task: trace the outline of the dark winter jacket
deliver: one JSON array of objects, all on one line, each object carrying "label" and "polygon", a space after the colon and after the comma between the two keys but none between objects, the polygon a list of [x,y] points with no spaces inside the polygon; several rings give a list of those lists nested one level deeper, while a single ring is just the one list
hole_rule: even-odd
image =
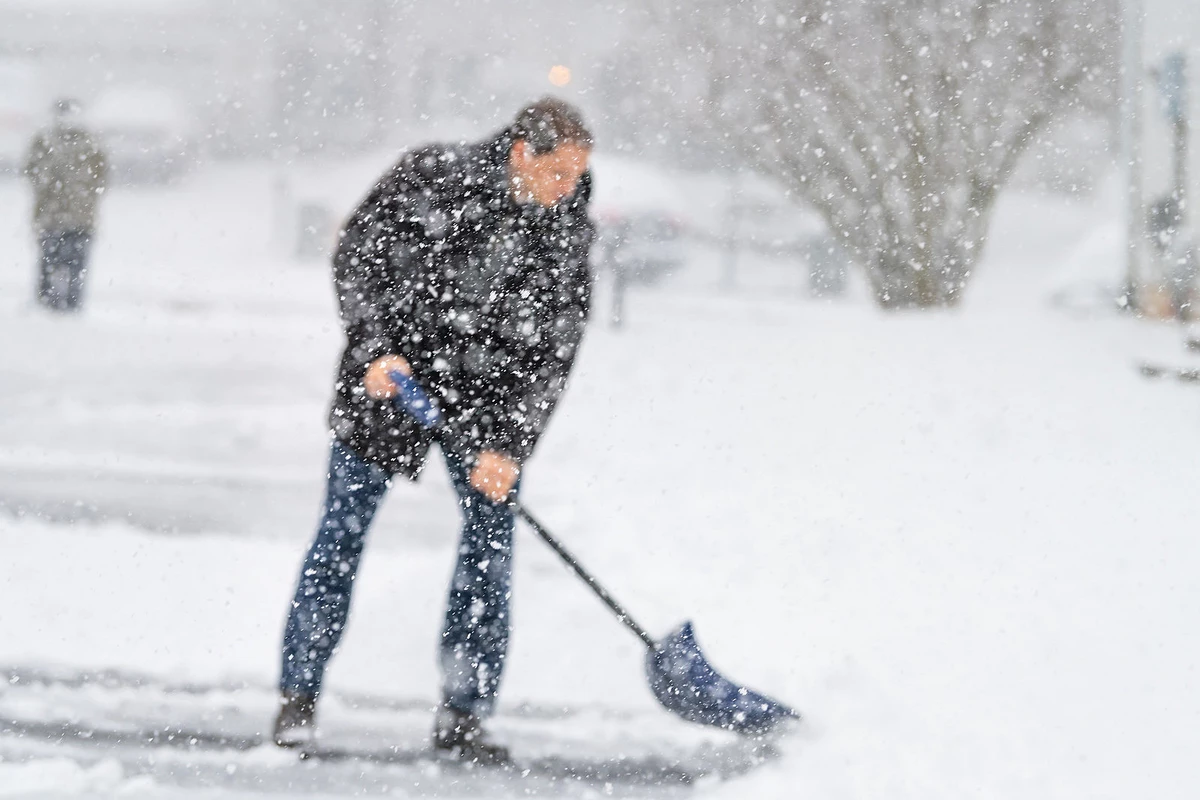
[{"label": "dark winter jacket", "polygon": [[585,173],[573,195],[550,208],[517,202],[509,193],[507,164],[512,140],[507,133],[475,144],[429,145],[406,154],[379,181],[346,222],[334,259],[336,288],[347,338],[329,420],[334,436],[363,457],[391,472],[414,478],[423,465],[433,436],[388,402],[369,399],[361,383],[367,366],[381,355],[398,354],[410,361],[415,377],[436,400],[467,461],[480,450],[496,450],[522,462],[531,454],[566,384],[587,319],[591,286],[588,256],[594,230],[587,215],[591,177]]},{"label": "dark winter jacket", "polygon": [[25,161],[24,171],[34,188],[34,226],[39,235],[49,232],[76,231],[88,232],[94,229],[98,197],[105,187],[107,175],[107,161],[104,154],[87,131],[79,127],[56,126],[39,133],[33,141]]}]

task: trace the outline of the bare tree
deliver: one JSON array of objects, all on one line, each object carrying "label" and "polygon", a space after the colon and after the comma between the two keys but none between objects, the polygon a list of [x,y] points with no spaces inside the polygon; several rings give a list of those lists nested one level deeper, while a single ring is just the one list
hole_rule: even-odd
[{"label": "bare tree", "polygon": [[819,210],[832,230],[865,269],[880,304],[888,308],[956,305],[983,249],[993,203],[1029,145],[1050,124],[1072,108],[1111,102],[1112,50],[1116,28],[1112,0],[743,0],[701,0],[686,4],[664,3],[655,10],[686,66],[679,74],[704,76],[699,108],[727,149]]}]

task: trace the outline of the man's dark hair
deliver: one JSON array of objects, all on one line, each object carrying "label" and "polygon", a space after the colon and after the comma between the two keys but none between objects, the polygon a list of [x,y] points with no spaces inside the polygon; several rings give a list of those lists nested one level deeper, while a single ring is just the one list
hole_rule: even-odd
[{"label": "man's dark hair", "polygon": [[525,141],[535,156],[547,154],[560,145],[569,142],[588,148],[593,146],[593,138],[578,109],[563,100],[548,96],[526,106],[518,114],[510,130],[513,138]]}]

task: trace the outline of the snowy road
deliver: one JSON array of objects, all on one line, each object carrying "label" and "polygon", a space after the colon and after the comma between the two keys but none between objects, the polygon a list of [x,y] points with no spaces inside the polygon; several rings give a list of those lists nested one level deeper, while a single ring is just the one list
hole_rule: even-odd
[{"label": "snowy road", "polygon": [[427,796],[512,796],[537,795],[679,796],[700,782],[735,779],[778,756],[772,747],[733,740],[717,745],[674,740],[655,715],[616,712],[600,706],[569,709],[523,705],[500,713],[493,724],[521,755],[512,769],[463,768],[436,760],[426,749],[431,708],[423,702],[359,694],[331,694],[324,698],[321,751],[304,761],[263,742],[262,719],[270,717],[275,698],[274,687],[233,680],[217,684],[171,683],[149,676],[117,671],[82,673],[25,669],[0,670],[6,690],[0,701],[0,751],[10,760],[75,762],[78,772],[115,785],[121,780],[143,788],[175,785],[183,788],[249,792],[280,791],[310,795],[335,792],[352,778],[356,792],[381,795],[398,786],[414,786]]},{"label": "snowy road", "polygon": [[[950,314],[881,316],[859,299],[831,305],[759,292],[724,298],[692,276],[686,292],[634,296],[629,329],[621,336],[597,325],[586,344],[577,378],[528,477],[526,500],[655,632],[694,617],[705,649],[723,671],[799,705],[806,728],[746,775],[738,741],[677,723],[657,710],[641,680],[639,647],[531,537],[518,541],[515,636],[499,731],[530,756],[610,764],[631,759],[713,773],[694,786],[615,784],[614,793],[780,798],[1189,798],[1200,783],[1200,690],[1192,631],[1200,615],[1200,543],[1195,532],[1200,395],[1194,387],[1145,381],[1133,365],[1150,352],[1183,358],[1177,330],[1111,317],[1066,317],[1043,302],[1051,273],[1093,223],[1088,208],[1017,195],[1003,205],[989,258],[963,309]],[[0,689],[0,795],[242,797],[297,793],[480,796],[502,792],[581,793],[591,788],[560,783],[471,785],[399,765],[287,764],[273,751],[108,750],[49,735],[50,724],[117,732],[130,719],[251,737],[266,725],[284,605],[315,514],[324,467],[324,411],[339,340],[325,267],[275,258],[267,236],[266,176],[214,171],[175,191],[112,193],[87,312],[80,319],[50,319],[30,309],[24,194],[0,183],[0,508],[0,672],[19,678]],[[419,743],[437,687],[433,650],[453,544],[452,496],[436,469],[417,487],[398,487],[383,510],[357,587],[355,617],[331,676],[330,730]],[[690,271],[717,275],[716,255],[698,251]],[[138,676],[141,694],[104,676]],[[57,675],[38,689],[19,677]],[[163,687],[217,687],[197,695]]]}]

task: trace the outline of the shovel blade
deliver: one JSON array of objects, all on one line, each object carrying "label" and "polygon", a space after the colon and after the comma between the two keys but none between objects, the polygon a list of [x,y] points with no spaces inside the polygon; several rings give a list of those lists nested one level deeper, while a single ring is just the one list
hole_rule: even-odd
[{"label": "shovel blade", "polygon": [[777,728],[781,723],[799,719],[799,714],[789,707],[771,698],[730,681],[719,674],[707,661],[696,642],[692,622],[686,622],[671,634],[658,642],[657,648],[648,653],[646,667],[651,689],[657,700],[668,710],[688,721],[718,727],[749,736],[763,736]]}]

